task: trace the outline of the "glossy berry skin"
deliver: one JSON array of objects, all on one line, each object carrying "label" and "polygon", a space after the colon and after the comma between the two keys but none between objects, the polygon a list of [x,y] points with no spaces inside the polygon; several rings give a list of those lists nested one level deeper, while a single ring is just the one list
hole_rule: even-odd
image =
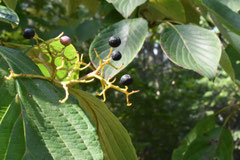
[{"label": "glossy berry skin", "polygon": [[71,38],[67,36],[62,36],[60,39],[61,44],[65,46],[67,46],[71,44]]},{"label": "glossy berry skin", "polygon": [[35,31],[31,28],[26,28],[23,33],[23,37],[26,39],[32,39],[35,35]]},{"label": "glossy berry skin", "polygon": [[121,43],[121,39],[120,38],[116,36],[113,36],[109,38],[109,45],[114,48],[118,47]]},{"label": "glossy berry skin", "polygon": [[112,60],[116,61],[120,60],[122,56],[120,52],[116,50],[115,49],[112,53]]},{"label": "glossy berry skin", "polygon": [[120,84],[127,86],[133,83],[133,78],[128,74],[126,74],[122,76],[120,80]]}]

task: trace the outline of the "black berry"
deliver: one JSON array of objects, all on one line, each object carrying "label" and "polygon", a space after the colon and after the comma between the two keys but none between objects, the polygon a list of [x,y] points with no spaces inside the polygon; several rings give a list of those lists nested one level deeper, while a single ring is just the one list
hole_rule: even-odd
[{"label": "black berry", "polygon": [[122,56],[120,52],[116,50],[115,49],[112,53],[112,60],[116,61],[120,60]]},{"label": "black berry", "polygon": [[35,31],[31,28],[26,28],[23,33],[23,37],[26,39],[32,39],[34,37],[35,33]]},{"label": "black berry", "polygon": [[120,84],[124,85],[128,85],[127,86],[133,83],[133,78],[128,74],[126,74],[122,76],[120,80]]},{"label": "black berry", "polygon": [[109,44],[110,46],[116,48],[114,47],[118,47],[121,43],[121,39],[120,38],[116,36],[113,36],[109,38]]},{"label": "black berry", "polygon": [[65,46],[67,46],[71,44],[71,38],[67,36],[62,36],[60,39],[61,44]]}]

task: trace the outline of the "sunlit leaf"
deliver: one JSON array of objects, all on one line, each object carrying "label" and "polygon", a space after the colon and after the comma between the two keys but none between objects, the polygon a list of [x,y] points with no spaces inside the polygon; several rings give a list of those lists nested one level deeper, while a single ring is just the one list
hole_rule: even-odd
[{"label": "sunlit leaf", "polygon": [[93,121],[94,123],[97,127],[101,145],[104,153],[104,159],[107,160],[114,160],[112,159],[121,160],[137,160],[137,158],[135,150],[131,142],[131,140],[126,130],[122,125],[118,119],[118,118],[114,116],[112,112],[109,110],[105,104],[95,97],[88,93],[83,91],[77,90],[72,89],[71,92],[72,93],[77,97],[80,105],[88,114]]},{"label": "sunlit leaf", "polygon": [[211,19],[212,19],[214,23],[220,31],[224,38],[227,39],[227,40],[235,49],[240,51],[240,47],[239,43],[240,39],[240,35],[239,35],[232,31],[228,28],[222,23],[221,22],[215,15],[211,14],[210,13]]},{"label": "sunlit leaf", "polygon": [[200,0],[201,4],[206,8],[207,8],[209,12],[216,16],[220,21],[222,23],[232,31],[238,34],[240,34],[240,15],[222,3],[221,3],[217,0]]},{"label": "sunlit leaf", "polygon": [[213,159],[211,158],[216,159],[225,160],[225,159],[229,160],[233,160],[233,151],[234,147],[233,146],[233,141],[231,133],[229,130],[223,127],[219,127],[213,129],[205,134],[198,137],[190,144],[187,151],[184,155],[183,160],[194,160]]},{"label": "sunlit leaf", "polygon": [[96,56],[94,52],[94,48],[95,48],[102,59],[106,59],[106,57],[107,57],[111,47],[109,46],[108,41],[111,36],[116,36],[120,37],[121,41],[121,45],[115,49],[121,52],[122,54],[122,59],[118,61],[110,61],[112,64],[118,67],[122,64],[124,64],[122,68],[120,70],[116,70],[116,69],[108,65],[105,66],[104,71],[104,76],[107,78],[111,77],[110,78],[114,76],[127,66],[136,56],[138,52],[139,52],[148,33],[148,28],[146,20],[142,19],[143,18],[140,18],[136,19],[131,19],[123,20],[117,23],[112,25],[104,30],[98,34],[92,43],[89,49],[89,52],[90,58],[95,67],[97,67],[99,63],[99,59]]},{"label": "sunlit leaf", "polygon": [[4,6],[0,5],[0,21],[1,21],[14,25],[12,26],[17,26],[19,23],[19,19],[17,14],[11,9]]},{"label": "sunlit leaf", "polygon": [[183,160],[184,155],[186,151],[187,151],[189,146],[198,136],[202,135],[207,132],[214,128],[216,124],[214,116],[208,116],[210,117],[206,117],[198,122],[195,126],[188,134],[184,139],[180,146],[176,149],[174,151],[172,156],[172,160]]},{"label": "sunlit leaf", "polygon": [[233,10],[233,11],[238,12],[240,9],[240,1],[238,0],[218,0],[223,4],[224,4]]},{"label": "sunlit leaf", "polygon": [[[73,64],[76,60],[77,51],[76,51],[75,47],[71,44],[64,49],[64,50],[63,49],[64,47],[60,42],[59,40],[55,40],[51,43],[50,44],[50,51],[59,51],[63,50],[62,52],[57,55],[60,55],[54,61],[57,66],[61,66],[62,62],[62,58],[63,56],[60,56],[63,52],[65,57],[69,59],[68,61],[67,59],[65,59],[63,68],[73,68],[74,66],[74,64]],[[50,77],[49,70],[52,71],[52,65],[50,64],[46,64],[40,63],[37,59],[41,58],[40,57],[40,52],[38,48],[39,47],[35,47],[31,49],[26,53],[26,54],[37,63],[40,69],[45,76]],[[68,74],[68,71],[64,70],[58,70],[56,73],[56,79],[61,80],[66,80],[77,79],[79,74],[79,72],[75,71],[73,73],[68,79],[66,78]],[[51,57],[48,53],[41,57],[46,61],[51,62]],[[44,52],[49,52],[48,50],[44,49],[41,50]],[[71,60],[71,62],[69,61],[70,60]]]},{"label": "sunlit leaf", "polygon": [[[1,136],[1,146],[0,150],[2,154],[0,156],[8,155],[8,150],[17,152],[8,156],[21,155],[22,159],[34,159],[38,160],[45,159],[49,160],[54,159],[88,159],[101,160],[103,159],[103,155],[98,138],[97,131],[84,111],[79,106],[78,101],[71,96],[65,104],[57,102],[65,96],[63,89],[61,89],[44,80],[25,78],[18,78],[15,80],[16,86],[16,91],[18,95],[18,100],[16,104],[14,101],[15,99],[11,102],[7,113],[2,120],[0,127],[4,132],[0,131],[0,135],[5,133],[9,136]],[[16,73],[35,74],[40,74],[40,71],[36,65],[26,56],[17,50],[4,47],[0,47],[0,60],[4,62],[8,66],[1,67],[1,71],[10,68]],[[14,125],[8,125],[9,121]],[[7,130],[3,129],[7,126]],[[6,76],[1,74],[1,77]],[[12,120],[8,120],[9,117]]]},{"label": "sunlit leaf", "polygon": [[161,45],[163,50],[170,59],[172,61],[178,65],[184,67],[184,68],[193,70],[209,78],[214,77],[218,66],[221,55],[221,43],[217,36],[213,32],[203,28],[197,26],[191,25],[177,25],[175,26],[171,25],[171,27],[166,29],[162,32]]}]

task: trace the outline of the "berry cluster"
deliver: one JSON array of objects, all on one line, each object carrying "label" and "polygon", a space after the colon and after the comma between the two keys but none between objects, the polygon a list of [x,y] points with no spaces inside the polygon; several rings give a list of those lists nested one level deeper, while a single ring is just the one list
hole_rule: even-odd
[{"label": "berry cluster", "polygon": [[[110,37],[109,41],[109,45],[112,47],[106,59],[102,59],[97,52],[95,48],[94,52],[99,60],[99,65],[95,68],[89,63],[85,63],[83,60],[83,53],[81,56],[77,51],[76,57],[72,59],[68,59],[64,54],[65,48],[71,44],[71,39],[67,36],[63,36],[63,33],[57,37],[49,41],[45,41],[38,37],[34,30],[30,28],[26,28],[23,33],[23,37],[27,39],[35,39],[37,44],[35,47],[40,51],[38,57],[31,57],[36,63],[40,63],[44,65],[47,69],[51,77],[40,76],[42,75],[26,74],[16,74],[10,69],[10,76],[4,78],[8,79],[20,77],[31,78],[37,78],[44,79],[50,81],[55,84],[62,86],[65,91],[65,98],[58,101],[61,103],[65,103],[69,96],[69,89],[71,92],[71,87],[76,84],[81,83],[89,83],[98,78],[102,86],[102,91],[96,95],[103,96],[103,101],[105,101],[106,97],[105,93],[108,89],[112,88],[117,90],[125,94],[126,94],[127,104],[129,107],[131,104],[129,101],[129,95],[139,92],[139,90],[128,92],[128,86],[133,82],[133,78],[127,74],[122,76],[120,80],[120,84],[124,85],[126,88],[121,88],[118,86],[113,84],[116,80],[116,78],[111,81],[103,77],[104,66],[109,65],[117,70],[121,68],[123,64],[119,67],[115,67],[110,61],[112,60],[117,61],[122,58],[122,54],[117,50],[111,51],[116,47],[120,46],[121,40],[119,37],[115,36]],[[73,79],[69,80],[69,79],[75,71],[82,71],[88,68],[93,71],[86,75],[77,79]],[[64,47],[60,50],[52,50],[51,43],[55,41],[59,41]],[[68,74],[62,79],[66,79],[64,81],[56,78],[57,72],[61,70],[65,70]],[[62,57],[62,63],[59,67],[54,63],[57,58]],[[51,58],[50,62],[46,62],[42,56],[47,55]],[[73,67],[67,68],[63,65],[67,62],[73,64]],[[43,43],[39,43],[40,40]]]},{"label": "berry cluster", "polygon": [[[121,39],[119,37],[113,36],[109,38],[109,45],[114,48],[115,48],[119,46],[120,46],[121,42]],[[115,50],[112,52],[112,59],[115,61],[117,61],[121,59],[122,57],[121,53],[119,51]]]},{"label": "berry cluster", "polygon": [[[118,45],[119,47],[121,43],[121,39],[120,38],[116,36],[113,36],[109,38],[109,45],[114,48],[118,47]],[[128,74],[124,75],[123,75],[120,80],[120,84],[127,86],[131,84],[132,84],[133,80],[133,78]],[[117,50],[114,50],[112,53],[112,59],[115,61],[117,61],[121,59],[122,58],[122,54]]]}]

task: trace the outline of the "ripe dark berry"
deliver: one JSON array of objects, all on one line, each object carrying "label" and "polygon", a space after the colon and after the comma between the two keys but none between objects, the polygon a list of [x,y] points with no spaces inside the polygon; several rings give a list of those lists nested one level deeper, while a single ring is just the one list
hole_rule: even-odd
[{"label": "ripe dark berry", "polygon": [[32,39],[34,37],[35,33],[35,31],[31,28],[26,28],[23,33],[23,37],[26,39]]},{"label": "ripe dark berry", "polygon": [[122,76],[120,80],[120,84],[124,85],[128,85],[127,86],[131,84],[132,84],[133,80],[133,78],[128,74],[126,74]]},{"label": "ripe dark berry", "polygon": [[116,61],[120,60],[122,56],[120,52],[116,50],[115,49],[112,53],[112,60]]},{"label": "ripe dark berry", "polygon": [[118,47],[121,43],[121,39],[120,38],[116,36],[113,36],[109,38],[109,44],[110,46],[116,48],[114,47]]},{"label": "ripe dark berry", "polygon": [[61,44],[65,46],[67,46],[71,44],[71,38],[67,36],[62,36],[60,39]]}]

